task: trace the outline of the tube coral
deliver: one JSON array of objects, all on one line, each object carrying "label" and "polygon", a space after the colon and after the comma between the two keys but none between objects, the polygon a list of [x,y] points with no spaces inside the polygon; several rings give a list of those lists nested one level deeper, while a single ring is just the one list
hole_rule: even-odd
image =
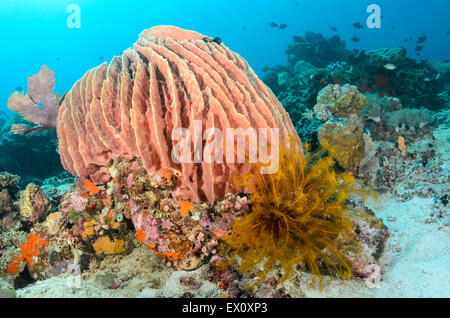
[{"label": "tube coral", "polygon": [[333,168],[334,162],[331,156],[325,156],[326,152],[324,148],[315,153],[304,156],[298,152],[284,150],[280,152],[280,161],[279,170],[274,174],[262,175],[259,168],[255,166],[250,173],[234,180],[235,187],[244,188],[252,193],[250,212],[234,222],[232,229],[232,235],[227,238],[227,242],[235,249],[235,255],[240,254],[242,261],[239,269],[243,272],[253,270],[262,263],[264,268],[258,275],[260,283],[279,261],[284,271],[282,281],[290,276],[294,265],[300,265],[310,271],[313,275],[312,285],[314,285],[318,275],[322,285],[322,274],[334,274],[341,278],[349,278],[352,274],[351,264],[345,253],[358,250],[358,243],[353,237],[353,228],[352,219],[361,218],[372,221],[373,217],[346,207],[346,201],[352,193],[359,192],[353,188],[353,178],[349,173],[337,174]]}]

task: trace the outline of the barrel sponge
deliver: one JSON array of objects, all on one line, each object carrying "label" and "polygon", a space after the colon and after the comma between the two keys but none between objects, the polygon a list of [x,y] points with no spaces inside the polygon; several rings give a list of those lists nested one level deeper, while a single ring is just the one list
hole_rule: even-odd
[{"label": "barrel sponge", "polygon": [[[176,168],[181,174],[181,184],[174,195],[195,201],[222,199],[229,189],[229,182],[232,177],[250,169],[248,164],[216,163],[175,163],[171,157],[171,151],[178,141],[171,138],[173,129],[184,128],[189,130],[192,144],[194,144],[194,119],[202,122],[202,132],[209,128],[219,128],[225,137],[225,128],[279,128],[280,143],[286,143],[299,138],[288,115],[271,90],[264,85],[242,57],[231,51],[221,42],[194,32],[171,26],[158,26],[143,31],[135,44],[121,55],[113,58],[109,65],[104,63],[90,70],[73,86],[64,99],[59,110],[57,130],[59,143],[59,151],[63,166],[80,179],[90,179],[96,183],[107,182],[110,177],[108,169],[111,160],[128,160],[136,157],[141,159],[148,173],[152,174],[161,168]],[[212,140],[202,140],[202,149]]]}]

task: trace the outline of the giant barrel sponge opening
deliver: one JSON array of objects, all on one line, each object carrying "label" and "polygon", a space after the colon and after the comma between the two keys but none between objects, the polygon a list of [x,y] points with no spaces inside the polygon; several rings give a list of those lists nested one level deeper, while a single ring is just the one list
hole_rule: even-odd
[{"label": "giant barrel sponge opening", "polygon": [[[228,128],[238,129],[279,128],[280,144],[286,146],[294,139],[299,145],[299,138],[286,111],[269,88],[264,85],[242,57],[228,49],[224,44],[198,33],[171,26],[158,26],[146,30],[141,33],[137,42],[120,56],[114,57],[108,66],[107,62],[88,71],[72,88],[65,97],[59,110],[57,126],[60,156],[64,167],[82,180],[90,179],[96,183],[107,182],[110,177],[108,168],[111,160],[128,160],[139,158],[150,175],[161,168],[173,168],[181,172],[181,182],[176,195],[196,201],[223,199],[225,194],[230,191],[230,179],[249,171],[250,163],[205,162],[177,163],[171,159],[171,152],[177,142],[171,138],[175,128],[187,128],[191,133],[191,141],[194,142],[194,121],[201,121],[202,129],[216,128],[224,132]],[[201,140],[203,147],[212,140]],[[247,152],[248,148],[236,150]]]}]

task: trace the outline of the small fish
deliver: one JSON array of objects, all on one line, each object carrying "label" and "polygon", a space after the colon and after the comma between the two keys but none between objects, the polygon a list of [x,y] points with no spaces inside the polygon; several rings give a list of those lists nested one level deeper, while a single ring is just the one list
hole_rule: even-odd
[{"label": "small fish", "polygon": [[417,44],[418,42],[419,44],[425,42],[427,40],[427,36],[423,34],[418,38]]},{"label": "small fish", "polygon": [[395,30],[397,28],[395,26],[391,26],[391,30]]},{"label": "small fish", "polygon": [[17,86],[19,87],[16,87],[16,91],[21,92],[23,91],[23,88],[21,86]]},{"label": "small fish", "polygon": [[212,42],[216,43],[220,45],[222,41],[220,37],[211,38],[209,37],[203,37],[202,40],[208,43]]},{"label": "small fish", "polygon": [[269,25],[271,28],[275,28],[278,27],[278,24],[274,22],[270,22],[272,23],[269,23]]},{"label": "small fish", "polygon": [[279,30],[281,30],[285,29],[288,25],[286,24],[280,24],[279,26]]},{"label": "small fish", "polygon": [[413,40],[413,39],[414,38],[410,37],[403,40],[403,41],[407,43]]},{"label": "small fish", "polygon": [[359,42],[360,42],[360,38],[359,38],[355,36],[352,38],[351,37],[351,41],[356,42],[354,43]]},{"label": "small fish", "polygon": [[448,30],[446,34],[449,35],[450,35],[450,30]]},{"label": "small fish", "polygon": [[335,32],[338,30],[336,27],[331,27],[331,29],[334,33]]},{"label": "small fish", "polygon": [[247,26],[245,25],[241,28],[241,32],[242,31],[246,30]]},{"label": "small fish", "polygon": [[363,27],[363,25],[361,23],[357,22],[353,24],[354,28],[358,29],[362,29]]},{"label": "small fish", "polygon": [[416,52],[418,52],[422,51],[424,47],[420,45],[417,45],[415,49]]},{"label": "small fish", "polygon": [[56,61],[60,61],[61,60],[58,56],[56,59]]},{"label": "small fish", "polygon": [[100,56],[99,59],[100,60],[104,60],[104,56]]},{"label": "small fish", "polygon": [[388,70],[395,70],[397,68],[394,64],[390,63],[388,63],[383,66],[383,67]]}]

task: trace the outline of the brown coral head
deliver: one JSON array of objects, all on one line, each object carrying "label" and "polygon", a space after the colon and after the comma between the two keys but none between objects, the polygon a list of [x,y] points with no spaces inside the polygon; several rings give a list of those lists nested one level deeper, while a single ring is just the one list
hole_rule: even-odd
[{"label": "brown coral head", "polygon": [[[181,172],[181,185],[174,194],[182,198],[196,201],[222,199],[228,190],[231,177],[249,170],[248,163],[228,163],[221,155],[209,163],[204,160],[195,160],[193,148],[198,144],[202,150],[215,141],[207,138],[195,139],[194,130],[198,121],[202,132],[215,128],[223,132],[227,129],[278,128],[281,142],[288,143],[288,135],[299,139],[288,115],[271,90],[262,83],[244,59],[217,41],[212,41],[197,32],[184,30],[173,26],[158,26],[142,32],[137,42],[120,56],[114,57],[109,65],[105,63],[88,71],[73,87],[62,102],[58,117],[59,152],[64,167],[78,177],[102,183],[110,179],[108,168],[110,160],[140,158],[148,173],[152,174],[161,168],[172,168]],[[179,144],[181,138],[173,138],[178,129],[186,129],[191,134],[183,140],[191,142],[187,150],[192,156],[189,162],[175,162],[172,158],[173,149]],[[233,144],[237,152],[248,153],[248,142],[242,150]]]}]

